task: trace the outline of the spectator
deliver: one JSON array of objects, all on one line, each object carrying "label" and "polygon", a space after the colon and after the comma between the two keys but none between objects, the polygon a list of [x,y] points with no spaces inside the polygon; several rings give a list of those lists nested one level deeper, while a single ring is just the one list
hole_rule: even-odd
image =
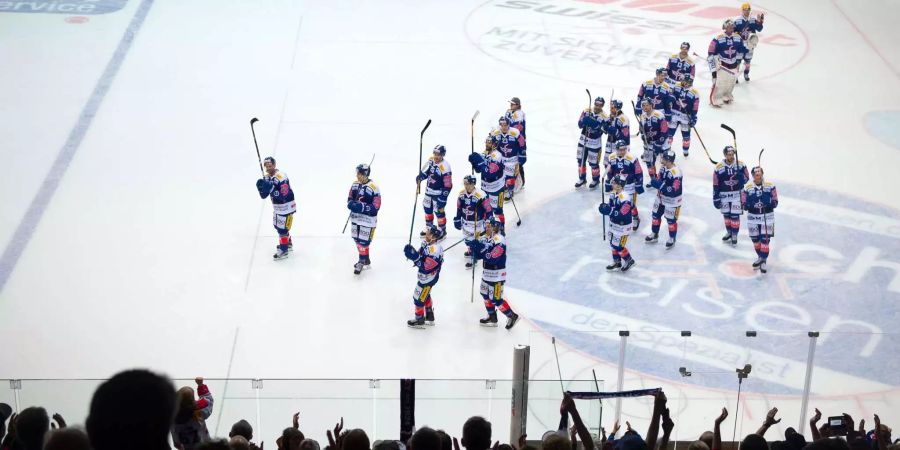
[{"label": "spectator", "polygon": [[253,429],[249,422],[242,419],[237,422],[233,424],[230,432],[229,433],[229,438],[232,438],[236,436],[242,436],[248,443],[252,441],[253,435]]},{"label": "spectator", "polygon": [[169,450],[168,437],[172,423],[172,418],[175,407],[175,389],[168,379],[145,370],[129,370],[117,374],[99,386],[92,398],[89,415],[86,421],[86,428],[93,450]]},{"label": "spectator", "polygon": [[24,450],[41,450],[43,446],[45,436],[50,428],[50,420],[46,410],[41,407],[30,407],[23,410],[17,416],[15,425],[16,429],[16,438]]},{"label": "spectator", "polygon": [[741,441],[740,446],[740,450],[769,450],[768,444],[762,436],[758,433],[748,435]]},{"label": "spectator", "polygon": [[775,407],[770,410],[767,414],[761,427],[757,430],[756,434],[763,438],[768,429],[773,425],[781,422],[780,418],[776,420],[775,417],[777,414],[779,408]]},{"label": "spectator", "polygon": [[467,419],[463,426],[461,444],[468,450],[487,450],[491,445],[491,438],[492,432],[491,427],[491,423],[482,417],[478,416],[474,416]]},{"label": "spectator", "polygon": [[229,442],[224,439],[207,439],[207,440],[196,445],[196,450],[230,450]]},{"label": "spectator", "polygon": [[320,450],[320,446],[318,442],[312,439],[307,438],[300,442],[300,450]]},{"label": "spectator", "polygon": [[85,432],[76,428],[62,428],[52,430],[47,436],[43,449],[46,450],[91,450],[89,438]]},{"label": "spectator", "polygon": [[369,450],[370,441],[364,430],[360,429],[352,429],[344,435],[342,445],[339,450]]},{"label": "spectator", "polygon": [[199,444],[211,439],[205,422],[211,415],[213,408],[213,397],[201,376],[195,379],[197,386],[197,392],[199,399],[195,400],[194,391],[191,387],[186,386],[178,389],[178,404],[171,433],[174,446],[181,450],[195,450]]},{"label": "spectator", "polygon": [[251,448],[249,442],[243,435],[236,434],[231,436],[229,442],[229,446],[230,450],[250,450]]},{"label": "spectator", "polygon": [[[304,434],[297,428],[290,427],[284,429],[280,438],[276,441],[278,445],[278,450],[299,450],[302,442],[305,438]],[[339,448],[334,450],[340,450]]]},{"label": "spectator", "polygon": [[698,441],[694,441],[688,446],[688,450],[709,450],[708,446],[705,442],[701,440],[696,440]]},{"label": "spectator", "polygon": [[441,442],[441,450],[453,450],[452,438],[443,430],[437,430],[438,435],[440,436]]},{"label": "spectator", "polygon": [[441,437],[438,432],[431,428],[426,426],[419,429],[414,433],[410,439],[409,444],[410,450],[441,450]]},{"label": "spectator", "polygon": [[721,429],[721,425],[728,416],[728,411],[724,406],[719,416],[714,420],[713,441],[711,450],[722,450]]},{"label": "spectator", "polygon": [[401,449],[399,441],[393,440],[380,440],[374,442],[372,446],[372,450],[399,450]]},{"label": "spectator", "polygon": [[11,406],[5,403],[0,403],[0,442],[4,439],[6,432],[6,420],[12,416],[12,410]]}]

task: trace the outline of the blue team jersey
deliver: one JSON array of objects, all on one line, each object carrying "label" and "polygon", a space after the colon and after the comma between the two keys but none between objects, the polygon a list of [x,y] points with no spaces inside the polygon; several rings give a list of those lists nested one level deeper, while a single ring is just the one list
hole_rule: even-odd
[{"label": "blue team jersey", "polygon": [[672,198],[680,198],[682,195],[682,174],[679,168],[675,166],[668,168],[662,165],[657,175],[657,180],[661,183],[657,189],[660,196]]},{"label": "blue team jersey", "polygon": [[426,194],[430,196],[442,196],[446,198],[449,194],[452,188],[452,174],[450,165],[445,159],[438,163],[433,159],[429,159],[425,167],[420,173],[417,178],[418,181],[427,180],[426,187]]},{"label": "blue team jersey", "polygon": [[583,145],[587,144],[587,147],[595,149],[600,147],[600,141],[608,118],[602,111],[599,113],[594,113],[592,109],[585,109],[579,117],[578,126],[584,131],[579,139],[579,144]]},{"label": "blue team jersey", "polygon": [[610,207],[610,212],[609,214],[610,222],[617,225],[631,225],[633,218],[632,210],[633,206],[629,195],[627,195],[623,190],[617,193],[613,192],[609,193],[608,203]]},{"label": "blue team jersey", "polygon": [[526,135],[526,131],[525,113],[521,109],[513,111],[514,110],[507,110],[504,116],[509,122],[511,128],[515,128],[518,130],[523,138],[524,139]]},{"label": "blue team jersey", "polygon": [[700,94],[692,87],[686,87],[681,84],[683,83],[677,83],[672,92],[673,102],[673,110],[680,112],[688,116],[688,117],[696,119],[700,103]]},{"label": "blue team jersey", "polygon": [[643,174],[641,166],[638,160],[632,155],[628,153],[621,157],[614,153],[609,158],[606,174],[606,183],[609,184],[614,177],[620,174],[626,176],[626,185],[630,185],[634,184],[643,185]]},{"label": "blue team jersey", "polygon": [[443,261],[443,250],[440,244],[436,243],[430,244],[423,242],[418,251],[418,258],[413,262],[418,269],[420,275],[433,277],[437,277],[442,267]]},{"label": "blue team jersey", "polygon": [[744,186],[741,195],[742,208],[752,214],[765,214],[773,212],[778,204],[777,190],[774,184],[767,182],[763,182],[760,186],[751,181]]},{"label": "blue team jersey", "polygon": [[763,30],[763,24],[756,16],[745,17],[742,15],[734,19],[734,31],[740,35],[744,41],[748,40],[751,34],[754,34]]},{"label": "blue team jersey", "polygon": [[641,126],[648,143],[660,146],[664,144],[668,138],[668,122],[662,112],[657,110],[655,110],[648,114],[646,113],[641,113]]},{"label": "blue team jersey", "polygon": [[[710,44],[708,50],[709,57],[717,56],[721,65],[730,69],[735,69],[743,55],[749,51],[745,46],[743,39],[735,32],[730,35],[724,34],[720,34],[713,39]],[[711,61],[711,69],[715,70]]]},{"label": "blue team jersey", "polygon": [[626,115],[620,112],[617,116],[611,117],[607,120],[605,131],[607,134],[607,142],[614,144],[619,141],[624,141],[626,145],[630,145],[630,139],[629,120]]},{"label": "blue team jersey", "polygon": [[716,200],[721,192],[736,192],[742,190],[745,185],[749,180],[749,176],[747,168],[743,162],[738,160],[736,163],[728,164],[724,161],[718,163],[715,168],[713,174],[713,198]]},{"label": "blue team jersey", "polygon": [[654,78],[645,82],[640,86],[637,97],[636,107],[639,109],[635,113],[640,114],[641,100],[647,99],[651,102],[653,110],[661,110],[667,116],[671,114],[672,94],[672,89],[670,85],[664,81],[657,84]]},{"label": "blue team jersey", "polygon": [[347,200],[348,204],[348,209],[351,202],[359,202],[363,204],[362,212],[351,212],[351,220],[353,224],[371,227],[375,227],[377,223],[377,215],[381,205],[381,198],[379,188],[370,180],[365,183],[354,182],[351,187]]},{"label": "blue team jersey", "polygon": [[265,176],[264,179],[272,186],[267,193],[260,192],[271,199],[275,213],[282,215],[293,213],[297,210],[293,192],[288,178],[286,174],[280,171],[276,171],[274,175],[270,176]]},{"label": "blue team jersey", "polygon": [[689,75],[693,78],[695,78],[695,62],[689,57],[681,58],[679,54],[673,54],[669,59],[666,67],[668,80],[679,82],[683,79],[684,75]]},{"label": "blue team jersey", "polygon": [[495,232],[492,237],[485,235],[479,239],[478,244],[479,259],[483,259],[483,268],[490,270],[505,269],[506,257],[506,245],[505,238],[499,233]]},{"label": "blue team jersey", "polygon": [[519,130],[510,126],[507,133],[503,133],[498,129],[492,131],[490,136],[499,152],[506,158],[516,158],[520,155],[525,155],[525,140],[519,131]]},{"label": "blue team jersey", "polygon": [[497,193],[503,189],[505,185],[505,178],[504,174],[505,168],[505,164],[502,156],[497,150],[492,150],[481,154],[481,160],[478,164],[474,166],[474,170],[479,173],[482,183],[482,188],[487,192],[491,194]]},{"label": "blue team jersey", "polygon": [[467,222],[474,222],[477,216],[479,222],[486,219],[492,214],[492,210],[489,199],[485,193],[478,189],[473,190],[472,193],[467,193],[464,188],[459,194],[457,202],[457,212],[455,217]]}]

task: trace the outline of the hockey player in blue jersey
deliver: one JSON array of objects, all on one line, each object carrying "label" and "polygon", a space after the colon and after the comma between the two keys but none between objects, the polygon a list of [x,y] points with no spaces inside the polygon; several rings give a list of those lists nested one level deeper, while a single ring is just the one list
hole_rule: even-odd
[{"label": "hockey player in blue jersey", "polygon": [[660,110],[665,116],[666,120],[670,120],[672,101],[672,86],[665,81],[667,77],[667,69],[661,67],[656,70],[654,78],[646,81],[641,85],[637,94],[635,116],[642,114],[640,110],[643,100],[649,100],[653,110]]},{"label": "hockey player in blue jersey", "polygon": [[611,184],[614,177],[619,176],[624,177],[623,192],[627,195],[631,202],[631,212],[633,216],[633,226],[634,230],[638,230],[640,223],[640,217],[638,211],[638,194],[644,193],[643,178],[643,173],[639,160],[628,152],[628,145],[623,141],[618,141],[616,153],[610,157],[606,167],[606,188],[609,193],[613,188]]},{"label": "hockey player in blue jersey", "polygon": [[[521,100],[517,97],[512,97],[509,102],[509,108],[504,115],[508,119],[510,127],[517,129],[520,133],[523,141],[526,142],[523,146],[524,149],[527,145],[526,126],[526,118],[525,113],[521,107]],[[527,157],[519,161],[518,175],[521,180],[521,184],[520,188],[523,188],[525,184],[525,164]]]},{"label": "hockey player in blue jersey", "polygon": [[759,37],[755,34],[763,30],[763,24],[765,16],[761,13],[754,17],[750,15],[751,11],[751,7],[750,3],[743,3],[741,15],[734,20],[734,29],[741,37],[745,44],[747,51],[743,56],[744,67],[743,72],[745,81],[750,82],[749,74],[754,50],[758,43]]},{"label": "hockey player in blue jersey", "polygon": [[688,75],[695,78],[695,63],[688,53],[690,49],[690,43],[684,41],[680,46],[680,51],[670,57],[666,67],[667,75],[666,81],[670,86],[674,86],[678,82],[682,81],[684,76]]},{"label": "hockey player in blue jersey", "polygon": [[669,238],[666,243],[666,248],[669,249],[673,247],[676,241],[677,233],[677,223],[682,202],[682,171],[674,165],[675,153],[670,150],[662,155],[663,165],[655,178],[650,182],[658,191],[652,210],[652,221],[651,234],[645,237],[645,243],[654,243],[658,241],[658,235],[661,224],[661,220],[664,216],[668,225]]},{"label": "hockey player in blue jersey", "polygon": [[464,189],[460,191],[457,201],[457,211],[454,221],[454,227],[463,232],[467,247],[465,254],[465,267],[470,268],[474,264],[471,251],[472,244],[484,231],[484,224],[487,219],[492,216],[492,209],[490,200],[484,192],[476,187],[476,178],[467,174],[464,178]]},{"label": "hockey player in blue jersey", "polygon": [[605,267],[608,270],[621,269],[624,273],[636,263],[626,247],[628,237],[634,229],[632,209],[633,208],[632,197],[623,192],[628,179],[623,173],[612,177],[611,182],[612,189],[606,202],[602,203],[599,207],[599,213],[610,218],[609,222],[608,235],[604,237],[610,244],[612,253],[613,263]]},{"label": "hockey player in blue jersey", "polygon": [[356,167],[356,180],[351,187],[347,199],[347,207],[351,212],[351,236],[355,241],[359,256],[358,262],[354,266],[354,274],[359,274],[364,269],[370,268],[369,246],[374,237],[375,229],[377,225],[377,215],[381,205],[381,196],[378,187],[369,179],[370,169],[369,164],[361,164]]},{"label": "hockey player in blue jersey", "polygon": [[657,158],[669,149],[669,135],[668,130],[669,126],[663,112],[652,108],[652,104],[649,99],[644,99],[641,104],[642,112],[639,117],[640,123],[640,129],[644,142],[644,151],[641,158],[646,164],[648,174],[651,178],[655,178]]},{"label": "hockey player in blue jersey", "polygon": [[737,72],[742,56],[749,51],[740,35],[734,32],[735,26],[733,20],[729,19],[724,22],[722,27],[724,32],[713,38],[709,45],[707,61],[713,78],[713,84],[709,99],[712,106],[717,107],[721,106],[720,102],[729,103],[734,100],[733,90],[737,80]]},{"label": "hockey player in blue jersey", "polygon": [[[425,214],[425,222],[426,230],[433,226],[435,215],[437,218],[437,224],[441,231],[442,236],[446,236],[446,213],[445,209],[452,186],[452,174],[450,164],[445,160],[446,148],[442,145],[437,145],[433,150],[433,156],[416,177],[417,186],[420,186],[421,182],[427,180],[425,194],[423,198],[423,207]],[[426,231],[422,230],[421,236],[425,235]]]},{"label": "hockey player in blue jersey", "polygon": [[597,97],[594,101],[593,108],[584,110],[579,117],[578,126],[582,129],[577,148],[577,155],[579,179],[575,185],[577,189],[586,183],[586,162],[591,168],[592,182],[589,186],[590,190],[596,188],[600,182],[600,153],[602,137],[608,119],[603,110],[605,103],[604,97]]},{"label": "hockey player in blue jersey", "polygon": [[621,100],[611,99],[610,104],[610,113],[604,130],[607,136],[607,140],[604,159],[604,164],[607,162],[612,152],[616,151],[619,142],[623,142],[630,148],[630,137],[629,120],[622,110],[623,105]]},{"label": "hockey player in blue jersey", "polygon": [[269,197],[273,205],[273,224],[279,236],[279,241],[276,253],[272,256],[276,260],[280,260],[288,257],[289,253],[292,249],[292,242],[290,234],[293,215],[296,211],[296,205],[293,192],[287,175],[277,169],[275,159],[271,156],[264,159],[265,176],[257,180],[256,185],[261,198]]},{"label": "hockey player in blue jersey", "polygon": [[673,97],[672,118],[668,125],[670,145],[677,130],[681,129],[683,156],[689,156],[691,129],[696,125],[700,101],[700,95],[692,86],[694,78],[689,75],[685,75],[681,82],[677,83],[673,90]]},{"label": "hockey player in blue jersey", "polygon": [[763,273],[767,272],[766,264],[770,249],[770,241],[775,233],[775,223],[774,210],[778,205],[778,195],[775,185],[764,180],[764,173],[762,167],[754,167],[751,172],[753,177],[752,181],[746,184],[741,194],[741,201],[743,208],[748,214],[747,221],[750,238],[754,245],[758,258],[752,265],[753,269],[758,269]]},{"label": "hockey player in blue jersey", "polygon": [[418,271],[418,278],[413,297],[415,308],[415,317],[407,322],[408,327],[421,329],[428,325],[433,326],[435,321],[431,294],[432,288],[437,284],[442,266],[443,260],[443,249],[438,241],[443,237],[440,227],[432,226],[426,230],[423,241],[418,250],[411,245],[405,245],[404,250],[404,256],[413,262]]},{"label": "hockey player in blue jersey", "polygon": [[512,309],[503,295],[503,287],[505,283],[507,274],[506,269],[506,257],[507,249],[505,239],[499,229],[501,224],[493,217],[486,222],[484,235],[473,243],[472,251],[475,260],[483,260],[482,281],[479,289],[489,316],[478,321],[481,325],[489,327],[496,327],[498,323],[496,308],[507,317],[506,330],[510,329],[517,323],[519,316]]},{"label": "hockey player in blue jersey", "polygon": [[717,164],[713,173],[713,205],[723,215],[726,232],[722,238],[722,242],[729,242],[733,245],[737,245],[737,239],[740,228],[740,218],[743,213],[741,198],[741,193],[744,187],[749,181],[749,175],[746,165],[741,161],[737,160],[735,148],[727,145],[723,150],[724,160]]},{"label": "hockey player in blue jersey", "polygon": [[503,210],[506,195],[505,186],[505,169],[503,157],[496,149],[495,141],[489,136],[485,142],[485,149],[483,153],[470,153],[468,160],[471,164],[474,171],[480,174],[482,190],[488,195],[493,216],[500,222],[500,228],[502,233],[505,226],[505,218]]},{"label": "hockey player in blue jersey", "polygon": [[525,163],[527,159],[526,153],[525,140],[517,128],[510,128],[510,121],[505,117],[501,117],[498,121],[499,128],[492,131],[489,135],[493,141],[496,148],[503,157],[506,188],[506,196],[511,199],[514,194],[516,179],[518,175],[519,166]]}]

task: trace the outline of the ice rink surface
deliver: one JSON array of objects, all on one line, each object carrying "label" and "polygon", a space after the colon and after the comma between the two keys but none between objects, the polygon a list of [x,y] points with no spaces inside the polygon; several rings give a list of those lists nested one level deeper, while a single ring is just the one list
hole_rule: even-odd
[{"label": "ice rink surface", "polygon": [[[734,105],[714,110],[705,100],[711,83],[705,60],[697,59],[698,88],[703,96],[697,128],[714,159],[731,139],[718,125],[725,122],[737,130],[740,157],[753,167],[761,147],[768,181],[776,183],[781,198],[768,276],[749,271],[754,254],[744,227],[736,249],[720,244],[721,218],[710,202],[710,167],[695,136],[690,157],[676,161],[686,174],[679,244],[672,250],[642,244],[654,193],[641,195],[642,229],[628,243],[639,264],[628,274],[605,274],[609,251],[600,233],[599,191],[573,190],[578,115],[587,102],[584,90],[630,103],[640,85],[685,40],[702,56],[724,18],[738,15],[739,2],[622,0],[382,1],[258,1],[49,0],[0,2],[0,173],[0,343],[0,378],[102,378],[126,367],[150,367],[175,377],[312,378],[510,378],[513,346],[532,345],[532,378],[556,378],[549,336],[558,336],[563,377],[587,380],[594,368],[608,389],[614,388],[620,341],[618,330],[629,329],[624,387],[663,386],[676,399],[682,440],[706,428],[721,406],[734,404],[734,368],[752,362],[743,418],[754,425],[772,404],[796,427],[809,344],[808,331],[819,331],[810,404],[900,422],[900,256],[900,207],[896,178],[900,152],[900,56],[895,49],[900,4],[887,1],[787,1],[752,5],[767,15],[750,82],[737,85]],[[515,198],[523,226],[510,228],[507,296],[525,319],[511,332],[477,326],[485,307],[470,300],[470,273],[463,268],[462,245],[449,251],[434,294],[437,326],[424,331],[408,329],[416,271],[402,256],[413,200],[420,128],[431,118],[424,146],[447,145],[456,191],[468,171],[469,119],[477,109],[476,148],[513,96],[520,96],[528,121],[527,188]],[[355,247],[341,231],[355,166],[374,156],[372,177],[384,197],[369,271],[354,277]],[[291,179],[297,200],[291,259],[275,262],[271,207],[253,188],[259,173],[248,121],[256,116],[259,145]],[[648,406],[625,401],[623,415],[639,424]],[[682,379],[678,366],[696,373]],[[445,245],[460,239],[454,229]]]}]

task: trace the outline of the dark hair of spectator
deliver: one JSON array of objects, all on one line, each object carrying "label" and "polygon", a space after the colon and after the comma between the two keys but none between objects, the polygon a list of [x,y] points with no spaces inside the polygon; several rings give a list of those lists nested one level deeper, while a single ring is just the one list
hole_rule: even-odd
[{"label": "dark hair of spectator", "polygon": [[452,450],[452,440],[451,436],[447,434],[444,430],[437,430],[438,435],[440,436],[441,442],[441,450]]},{"label": "dark hair of spectator", "polygon": [[44,436],[48,432],[50,421],[46,410],[41,407],[28,407],[18,414],[16,423],[17,435],[18,439],[24,446],[25,450],[41,450],[44,442]]},{"label": "dark hair of spectator", "polygon": [[740,445],[741,450],[769,450],[769,446],[765,439],[761,436],[757,434],[748,434],[743,440]]},{"label": "dark hair of spectator", "polygon": [[231,450],[228,441],[224,439],[212,439],[201,443],[196,446],[196,450]]},{"label": "dark hair of spectator", "polygon": [[233,424],[230,432],[228,437],[241,436],[247,440],[248,442],[252,440],[253,434],[253,429],[251,425],[245,420],[242,419],[237,422]]},{"label": "dark hair of spectator", "polygon": [[414,433],[410,439],[410,444],[411,450],[441,450],[441,436],[433,429],[427,426],[419,429]]},{"label": "dark hair of spectator", "polygon": [[168,437],[175,408],[175,388],[168,379],[145,370],[129,370],[117,374],[99,386],[92,398],[89,415],[86,421],[86,428],[93,450],[154,450],[169,449]]},{"label": "dark hair of spectator", "polygon": [[86,433],[80,429],[70,427],[53,430],[49,433],[45,442],[43,449],[46,450],[91,450],[90,442]]},{"label": "dark hair of spectator", "polygon": [[369,450],[370,442],[368,437],[364,430],[360,429],[352,429],[344,436],[341,450]]},{"label": "dark hair of spectator", "polygon": [[305,437],[302,432],[292,427],[288,427],[283,430],[281,438],[281,449],[286,450],[299,450],[301,442],[305,439]]},{"label": "dark hair of spectator", "polygon": [[194,390],[190,387],[185,386],[177,390],[177,395],[178,407],[174,421],[177,424],[183,424],[196,417],[196,403],[194,395]]},{"label": "dark hair of spectator", "polygon": [[472,416],[464,423],[462,433],[462,440],[461,444],[468,450],[487,450],[491,445],[491,423],[482,417],[478,416]]}]

